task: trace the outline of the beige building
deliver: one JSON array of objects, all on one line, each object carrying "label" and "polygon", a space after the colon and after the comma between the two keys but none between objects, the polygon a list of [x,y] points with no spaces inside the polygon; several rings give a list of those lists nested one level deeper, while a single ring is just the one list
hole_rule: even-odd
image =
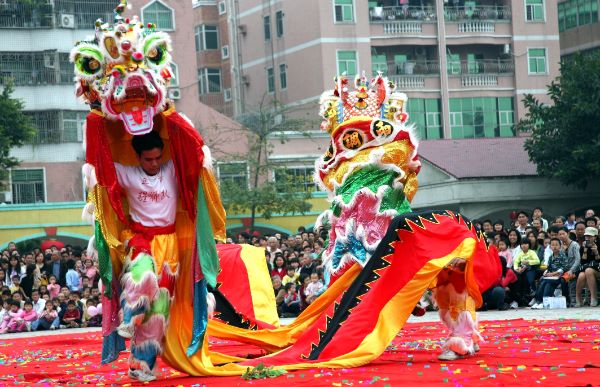
[{"label": "beige building", "polygon": [[566,57],[578,52],[584,52],[582,53],[597,51],[600,46],[600,25],[598,22],[599,0],[558,0],[558,22],[560,37],[561,56]]}]

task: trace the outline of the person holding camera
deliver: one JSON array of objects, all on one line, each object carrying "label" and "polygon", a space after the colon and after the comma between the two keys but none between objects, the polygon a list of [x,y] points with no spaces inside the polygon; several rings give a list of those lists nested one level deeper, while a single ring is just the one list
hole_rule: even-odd
[{"label": "person holding camera", "polygon": [[582,253],[581,258],[580,269],[577,277],[576,290],[576,307],[580,307],[583,305],[582,298],[582,291],[586,284],[590,294],[590,306],[594,307],[598,306],[597,289],[597,280],[600,279],[600,256],[597,242],[598,230],[594,227],[586,227],[584,235],[585,237],[585,241],[581,249]]}]

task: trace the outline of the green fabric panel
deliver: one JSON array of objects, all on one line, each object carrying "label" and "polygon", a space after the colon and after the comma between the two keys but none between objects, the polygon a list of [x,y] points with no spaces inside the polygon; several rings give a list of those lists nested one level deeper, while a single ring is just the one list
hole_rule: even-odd
[{"label": "green fabric panel", "polygon": [[[337,195],[340,195],[344,204],[348,204],[360,189],[367,188],[375,194],[380,186],[386,186],[387,188],[384,194],[378,211],[381,212],[392,209],[397,210],[399,214],[412,211],[410,206],[404,195],[403,191],[392,189],[394,180],[398,177],[397,173],[390,170],[386,170],[374,167],[371,167],[355,172],[350,176],[346,180],[342,187],[337,190]],[[335,199],[331,207],[334,215],[339,216],[341,209],[340,204]]]},{"label": "green fabric panel", "polygon": [[133,281],[136,283],[140,282],[146,273],[150,272],[155,273],[155,268],[154,261],[151,256],[143,253],[139,254],[131,264],[129,271],[131,273]]},{"label": "green fabric panel", "polygon": [[96,248],[98,252],[98,256],[100,276],[102,280],[104,287],[104,295],[110,299],[112,295],[112,286],[113,272],[112,265],[109,248],[103,235],[101,229],[100,224],[97,220],[95,223],[95,238]]},{"label": "green fabric panel", "polygon": [[161,288],[158,293],[157,298],[153,301],[150,309],[147,314],[147,318],[151,316],[156,314],[161,315],[168,319],[169,315],[170,302],[170,298],[169,293],[167,289]]},{"label": "green fabric panel", "polygon": [[218,257],[210,218],[206,201],[205,194],[201,180],[199,180],[198,189],[197,209],[196,230],[196,237],[198,254],[203,275],[209,285],[215,288],[217,283],[216,279],[220,270],[220,266]]}]

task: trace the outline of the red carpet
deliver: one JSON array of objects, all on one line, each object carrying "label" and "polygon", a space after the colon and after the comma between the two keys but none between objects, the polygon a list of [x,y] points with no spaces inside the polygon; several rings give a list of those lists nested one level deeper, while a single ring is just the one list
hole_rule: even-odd
[{"label": "red carpet", "polygon": [[[368,385],[381,386],[446,385],[459,386],[484,385],[488,386],[519,385],[574,386],[600,385],[600,320],[578,321],[574,320],[540,321],[511,320],[507,321],[488,321],[481,324],[482,332],[487,341],[477,356],[446,363],[437,360],[441,338],[444,334],[441,323],[409,323],[378,360],[363,367],[352,369],[323,369],[292,372],[274,379],[246,381],[240,377],[214,378],[187,377],[159,362],[159,380],[148,385],[155,386],[282,386],[297,385],[312,386],[357,386]],[[141,385],[126,378],[127,355],[123,354],[118,361],[110,365],[100,366],[101,339],[99,334],[69,334],[66,330],[65,335],[12,339],[10,335],[0,336],[0,386],[27,385],[58,386],[96,385],[100,386],[121,385]],[[258,349],[234,343],[213,341],[213,346],[223,352],[232,354],[261,353]]]}]

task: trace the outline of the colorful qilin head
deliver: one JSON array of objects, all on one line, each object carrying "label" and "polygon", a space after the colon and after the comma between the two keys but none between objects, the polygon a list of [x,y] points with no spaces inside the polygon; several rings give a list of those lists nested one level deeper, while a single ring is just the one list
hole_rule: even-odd
[{"label": "colorful qilin head", "polygon": [[140,135],[150,132],[153,127],[153,117],[164,109],[166,102],[166,88],[172,75],[170,69],[170,38],[166,33],[157,31],[156,26],[150,23],[144,26],[135,15],[132,19],[121,17],[127,4],[127,0],[122,0],[115,10],[114,23],[111,25],[99,19],[95,24],[95,36],[89,40],[78,42],[71,52],[70,57],[75,66],[77,89],[77,95],[94,108],[101,108],[104,114],[110,119],[123,121],[125,129],[132,135]]},{"label": "colorful qilin head", "polygon": [[357,75],[354,82],[355,91],[348,90],[349,79],[343,74],[335,79],[335,89],[322,94],[320,102],[321,106],[320,115],[324,120],[321,124],[321,129],[331,134],[340,124],[354,118],[361,118],[366,119],[381,118],[394,123],[405,123],[409,117],[405,111],[407,96],[403,93],[395,92],[395,84],[379,74],[369,81],[363,72],[362,76]]}]

